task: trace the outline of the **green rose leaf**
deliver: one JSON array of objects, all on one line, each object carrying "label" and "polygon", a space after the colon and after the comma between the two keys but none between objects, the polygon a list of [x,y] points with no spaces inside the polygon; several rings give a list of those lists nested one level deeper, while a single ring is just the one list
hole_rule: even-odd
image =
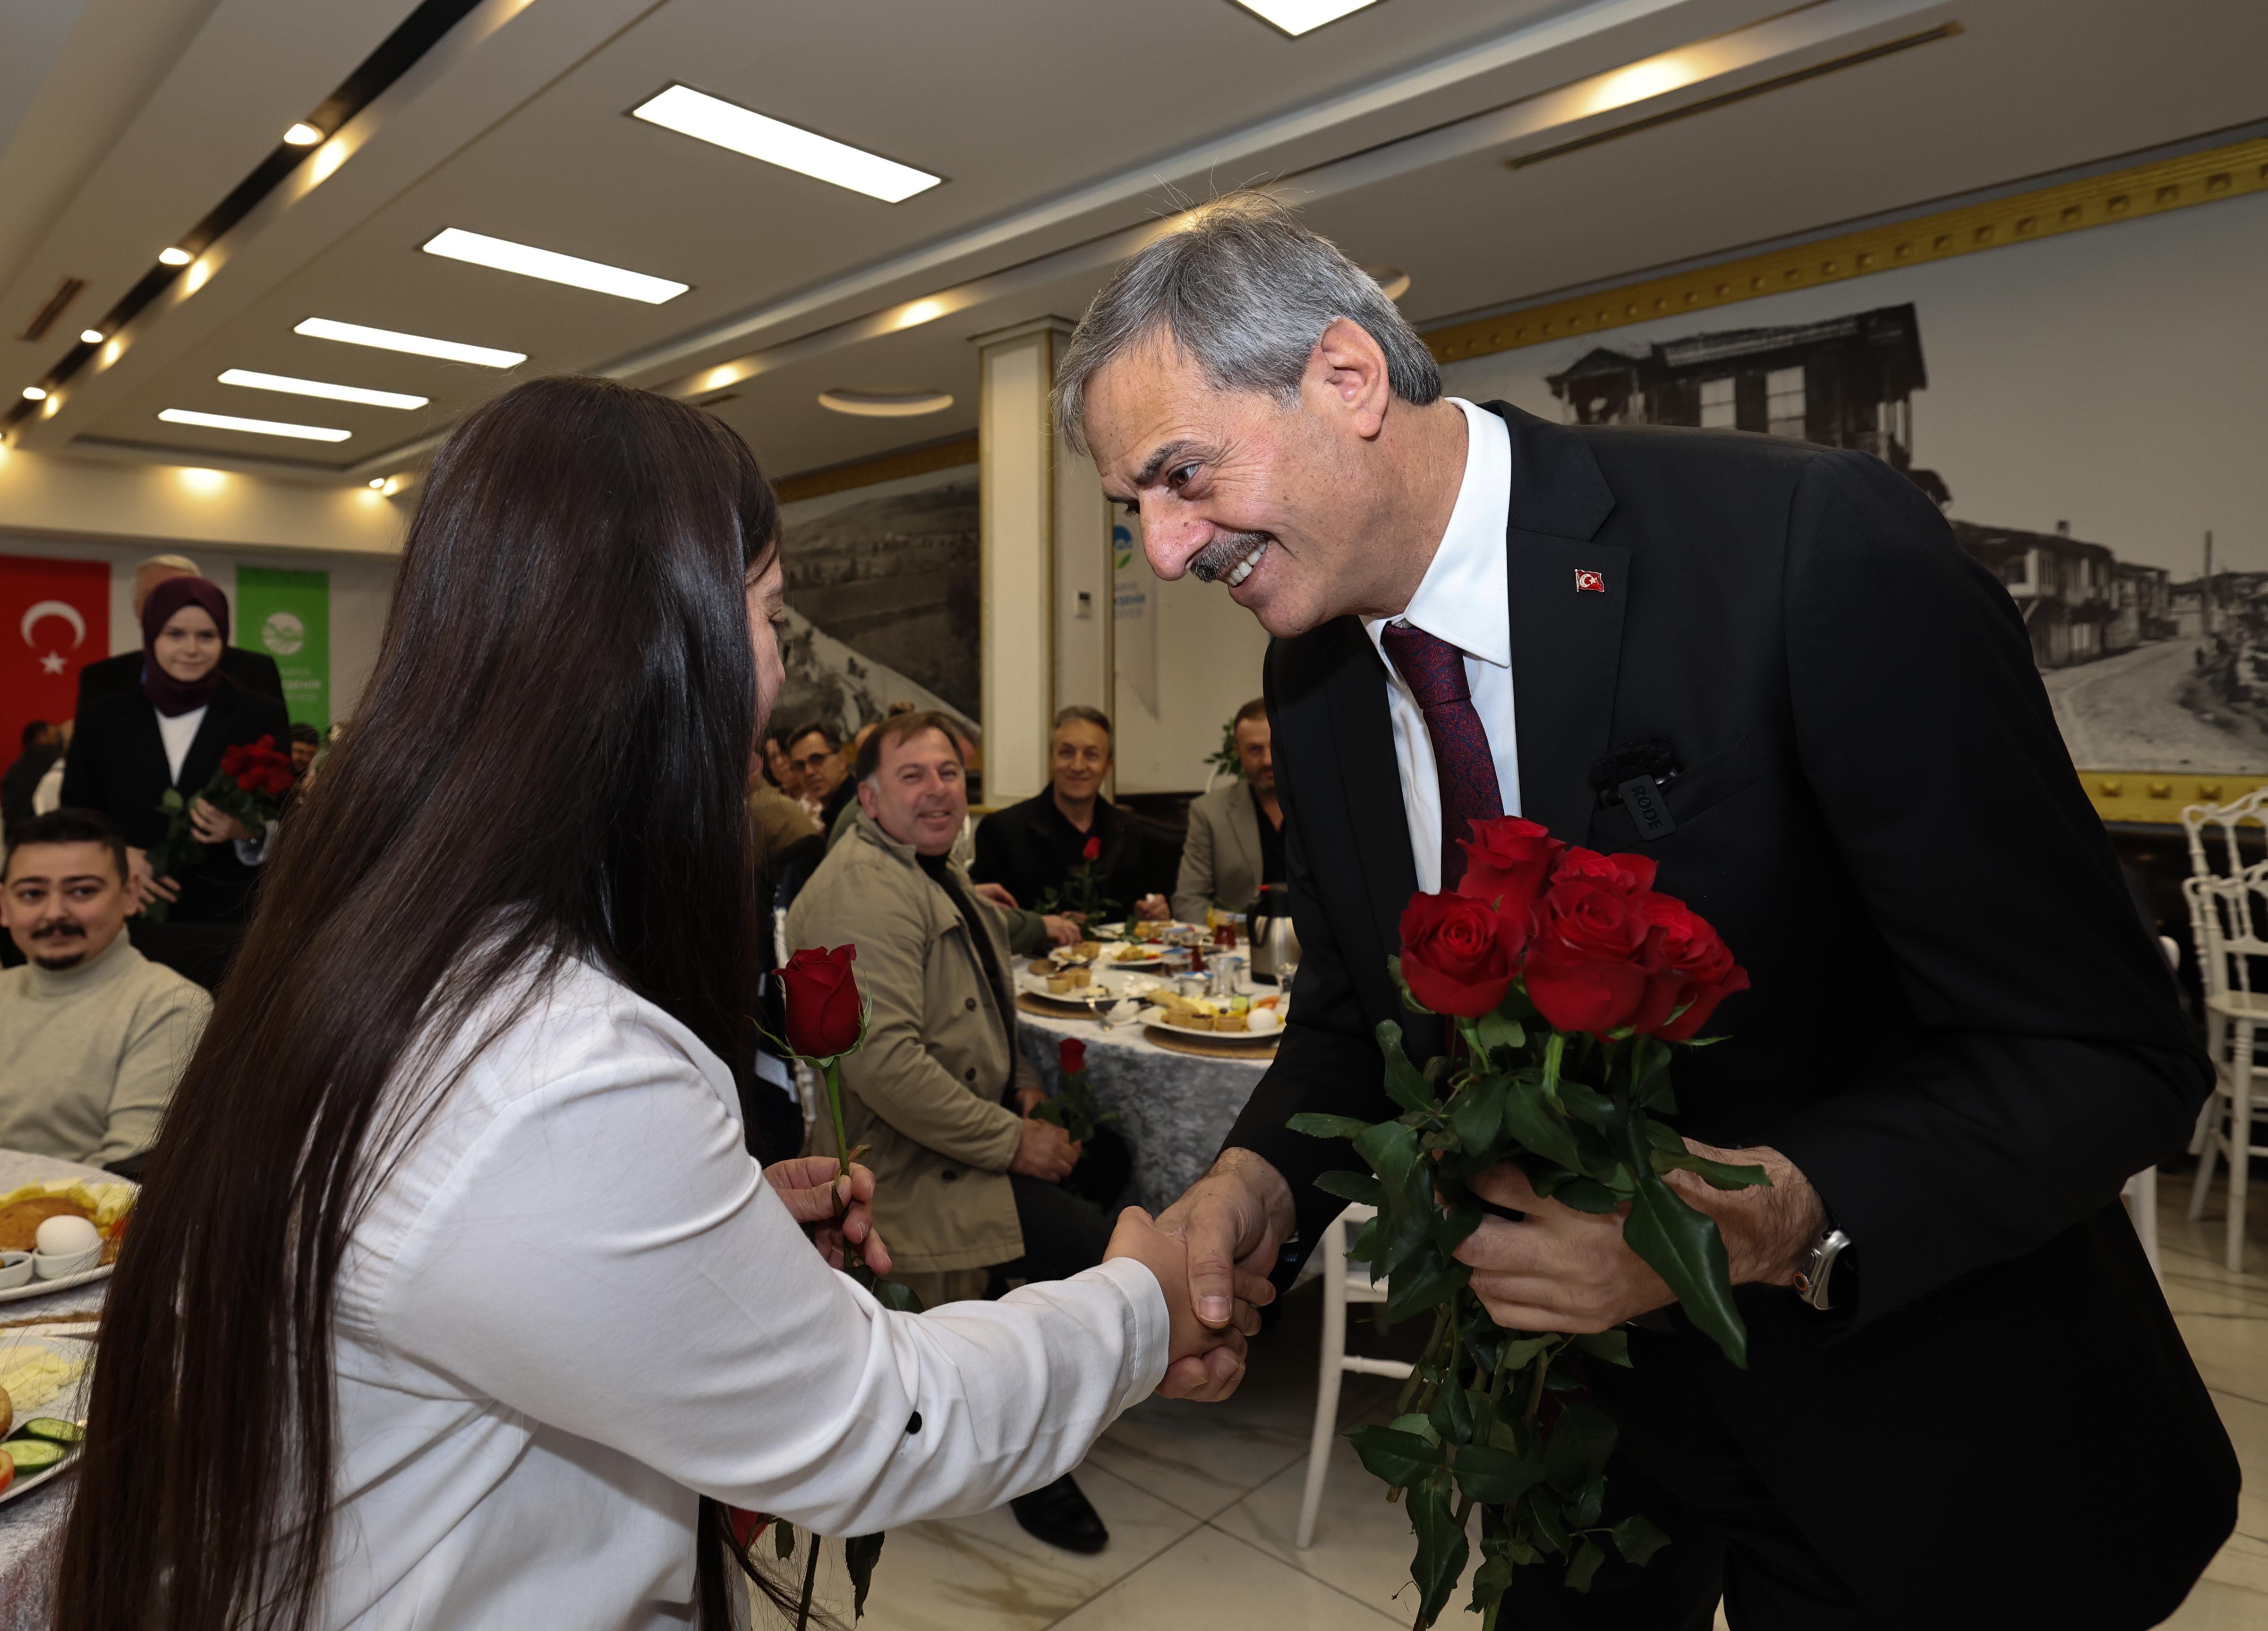
[{"label": "green rose leaf", "polygon": [[1354,1139],[1354,1149],[1370,1164],[1388,1188],[1398,1190],[1404,1189],[1420,1158],[1418,1135],[1414,1129],[1399,1121],[1371,1125]]},{"label": "green rose leaf", "polygon": [[1556,1185],[1550,1197],[1576,1210],[1602,1216],[1615,1212],[1624,1204],[1612,1190],[1594,1179],[1578,1177],[1566,1179]]},{"label": "green rose leaf", "polygon": [[1562,1079],[1557,1088],[1561,1103],[1569,1114],[1602,1132],[1611,1130],[1616,1113],[1613,1099],[1582,1082]]},{"label": "green rose leaf", "polygon": [[1572,1496],[1603,1471],[1618,1435],[1614,1421],[1596,1406],[1577,1401],[1564,1405],[1557,1422],[1550,1428],[1544,1451],[1543,1470],[1553,1488]]},{"label": "green rose leaf", "polygon": [[1528,1509],[1535,1523],[1538,1535],[1549,1551],[1563,1555],[1571,1552],[1572,1541],[1562,1518],[1558,1501],[1545,1487],[1531,1489],[1527,1497]]},{"label": "green rose leaf", "polygon": [[1469,1283],[1473,1271],[1469,1266],[1430,1251],[1416,1254],[1413,1265],[1395,1266],[1391,1272],[1387,1312],[1389,1321],[1396,1321],[1447,1301]]},{"label": "green rose leaf", "polygon": [[1609,1332],[1578,1335],[1574,1339],[1576,1347],[1586,1354],[1614,1365],[1629,1368],[1631,1364],[1627,1331],[1618,1328]]},{"label": "green rose leaf", "polygon": [[1586,1538],[1576,1553],[1566,1573],[1565,1583],[1570,1589],[1580,1592],[1587,1592],[1598,1568],[1606,1557],[1605,1552],[1595,1541]]},{"label": "green rose leaf", "polygon": [[1581,1170],[1581,1158],[1573,1134],[1565,1119],[1549,1105],[1543,1085],[1531,1076],[1514,1080],[1502,1102],[1505,1131],[1531,1152],[1571,1170]]},{"label": "green rose leaf", "polygon": [[1574,1504],[1568,1509],[1566,1516],[1571,1530],[1580,1531],[1587,1530],[1597,1522],[1602,1509],[1606,1487],[1605,1475],[1600,1472],[1586,1481],[1575,1496]]},{"label": "green rose leaf", "polygon": [[1398,1022],[1382,1020],[1376,1028],[1376,1036],[1385,1061],[1384,1085],[1388,1095],[1406,1111],[1430,1112],[1439,1106],[1424,1076],[1410,1061],[1403,1047],[1403,1030]]},{"label": "green rose leaf", "polygon": [[1492,1151],[1501,1133],[1504,1100],[1510,1085],[1505,1077],[1491,1075],[1473,1079],[1456,1093],[1449,1106],[1449,1122],[1463,1149],[1471,1155],[1484,1156]]},{"label": "green rose leaf", "polygon": [[1381,1181],[1373,1174],[1342,1170],[1325,1172],[1314,1179],[1314,1187],[1328,1194],[1360,1204],[1374,1207],[1379,1205],[1381,1188]]},{"label": "green rose leaf", "polygon": [[792,1557],[796,1543],[796,1531],[792,1524],[783,1520],[776,1520],[773,1528],[773,1535],[776,1558],[784,1561]]},{"label": "green rose leaf", "polygon": [[1454,1468],[1455,1480],[1462,1493],[1475,1502],[1490,1506],[1510,1505],[1543,1480],[1544,1472],[1541,1463],[1490,1445],[1468,1443],[1457,1449]]},{"label": "green rose leaf", "polygon": [[1462,1572],[1469,1554],[1469,1543],[1462,1527],[1456,1522],[1451,1508],[1449,1480],[1441,1473],[1410,1491],[1410,1518],[1418,1541],[1411,1576],[1419,1589],[1421,1600],[1416,1618],[1419,1625],[1429,1625],[1439,1615]]},{"label": "green rose leaf", "polygon": [[[908,1286],[888,1280],[878,1280],[871,1288],[872,1293],[885,1308],[896,1312],[917,1314],[924,1311],[924,1305],[919,1295]],[[879,1549],[879,1537],[875,1537],[876,1543]]]},{"label": "green rose leaf", "polygon": [[1469,1613],[1485,1613],[1490,1606],[1502,1598],[1512,1582],[1513,1568],[1511,1557],[1500,1552],[1485,1560],[1474,1573]]},{"label": "green rose leaf", "polygon": [[1286,1124],[1289,1130],[1316,1137],[1328,1138],[1341,1137],[1352,1138],[1363,1132],[1370,1124],[1353,1118],[1304,1111],[1292,1118]]},{"label": "green rose leaf", "polygon": [[1444,1443],[1468,1445],[1475,1439],[1475,1417],[1469,1395],[1462,1386],[1445,1386],[1438,1392],[1427,1418]]},{"label": "green rose leaf", "polygon": [[885,1534],[878,1533],[850,1538],[844,1542],[846,1571],[854,1589],[854,1621],[862,1616],[875,1567],[883,1546]]},{"label": "green rose leaf", "polygon": [[1642,1515],[1632,1515],[1613,1526],[1609,1532],[1618,1551],[1630,1562],[1641,1567],[1646,1564],[1656,1552],[1670,1542],[1670,1538],[1649,1519]]},{"label": "green rose leaf", "polygon": [[1624,1124],[1630,1155],[1637,1165],[1637,1187],[1624,1226],[1624,1238],[1637,1254],[1660,1273],[1675,1295],[1688,1317],[1716,1343],[1735,1367],[1746,1369],[1746,1332],[1731,1292],[1728,1258],[1714,1221],[1686,1204],[1653,1171],[1637,1127]]},{"label": "green rose leaf", "polygon": [[1443,1449],[1417,1434],[1394,1427],[1373,1425],[1356,1429],[1347,1436],[1367,1470],[1391,1487],[1412,1488],[1445,1462]]},{"label": "green rose leaf", "polygon": [[1526,1032],[1520,1022],[1498,1008],[1483,1015],[1472,1023],[1472,1030],[1481,1044],[1484,1057],[1491,1056],[1498,1049],[1521,1049],[1526,1044]]}]

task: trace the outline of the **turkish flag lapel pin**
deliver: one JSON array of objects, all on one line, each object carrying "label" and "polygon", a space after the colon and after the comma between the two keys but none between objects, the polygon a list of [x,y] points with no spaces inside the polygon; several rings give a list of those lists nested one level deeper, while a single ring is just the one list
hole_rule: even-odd
[{"label": "turkish flag lapel pin", "polygon": [[1595,570],[1578,568],[1574,570],[1574,587],[1577,592],[1594,592],[1604,594],[1606,587],[1602,572]]}]

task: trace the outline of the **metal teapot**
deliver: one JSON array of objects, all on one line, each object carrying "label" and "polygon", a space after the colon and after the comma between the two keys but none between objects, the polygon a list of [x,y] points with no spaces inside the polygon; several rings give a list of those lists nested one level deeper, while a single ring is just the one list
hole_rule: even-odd
[{"label": "metal teapot", "polygon": [[1297,965],[1301,952],[1292,917],[1287,884],[1274,883],[1263,885],[1248,917],[1251,973],[1256,977],[1276,978],[1282,967]]}]

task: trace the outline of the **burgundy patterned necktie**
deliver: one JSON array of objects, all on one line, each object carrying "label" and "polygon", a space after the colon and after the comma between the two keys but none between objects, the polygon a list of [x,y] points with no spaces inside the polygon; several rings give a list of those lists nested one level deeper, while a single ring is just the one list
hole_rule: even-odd
[{"label": "burgundy patterned necktie", "polygon": [[1383,631],[1381,645],[1420,705],[1432,743],[1439,782],[1441,828],[1440,889],[1454,891],[1466,869],[1468,856],[1456,840],[1469,838],[1474,822],[1499,817],[1505,813],[1494,760],[1485,729],[1472,703],[1461,649],[1407,624],[1392,623]]}]

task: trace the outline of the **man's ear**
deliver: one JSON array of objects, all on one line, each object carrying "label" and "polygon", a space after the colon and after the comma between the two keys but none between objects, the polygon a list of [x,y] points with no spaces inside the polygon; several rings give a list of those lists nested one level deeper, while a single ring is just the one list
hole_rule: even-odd
[{"label": "man's ear", "polygon": [[1353,432],[1365,440],[1374,439],[1381,432],[1393,394],[1388,376],[1387,359],[1373,336],[1350,318],[1336,318],[1315,342],[1305,386],[1322,394],[1331,410],[1344,417]]},{"label": "man's ear", "polygon": [[861,779],[857,785],[857,797],[862,811],[871,819],[879,820],[878,797],[872,782]]}]

